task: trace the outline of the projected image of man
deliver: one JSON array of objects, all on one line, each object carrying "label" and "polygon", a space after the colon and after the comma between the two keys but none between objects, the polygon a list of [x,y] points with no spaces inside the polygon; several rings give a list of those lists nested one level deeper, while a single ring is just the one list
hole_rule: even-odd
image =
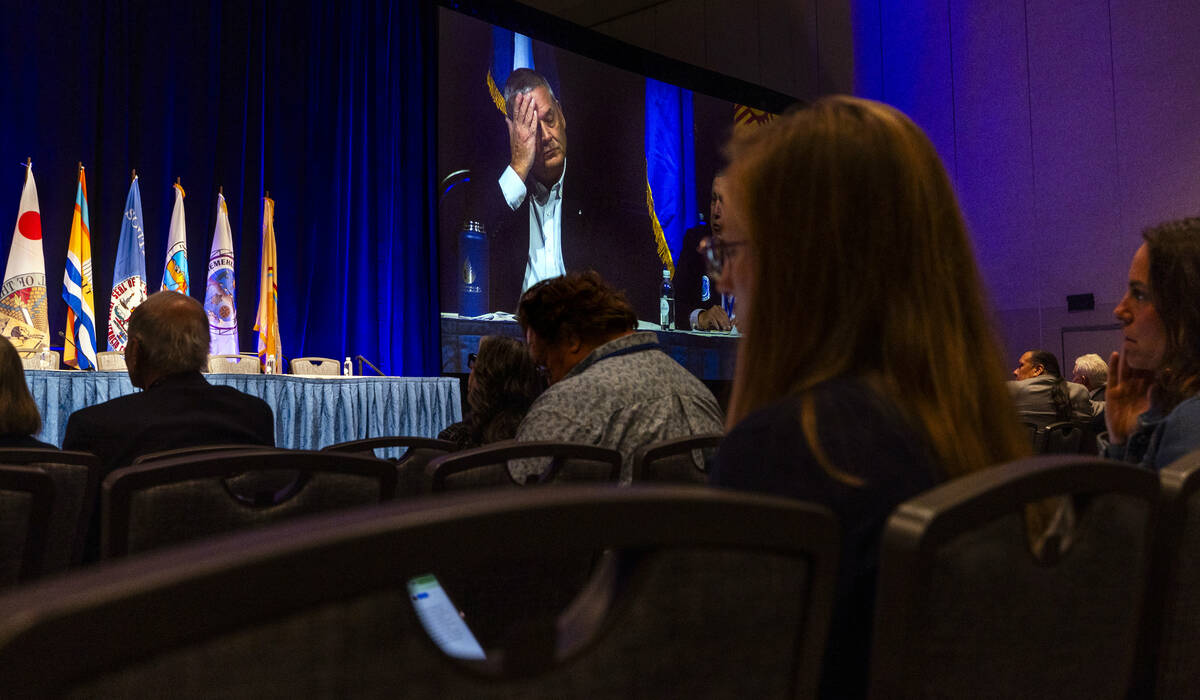
[{"label": "projected image of man", "polygon": [[522,68],[513,71],[506,81],[503,92],[507,113],[506,119],[510,148],[510,161],[498,181],[507,204],[512,211],[519,210],[526,197],[530,197],[528,250],[521,292],[538,282],[566,273],[562,252],[562,218],[563,184],[566,166],[567,142],[565,115],[548,82],[536,72]]}]

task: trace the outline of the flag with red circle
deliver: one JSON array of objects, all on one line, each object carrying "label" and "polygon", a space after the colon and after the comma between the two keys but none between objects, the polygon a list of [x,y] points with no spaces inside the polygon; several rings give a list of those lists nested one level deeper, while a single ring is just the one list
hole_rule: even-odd
[{"label": "flag with red circle", "polygon": [[0,287],[0,333],[10,340],[19,352],[26,356],[50,345],[47,313],[47,299],[40,210],[35,182],[32,173],[32,166],[29,162],[24,184],[2,287]]}]

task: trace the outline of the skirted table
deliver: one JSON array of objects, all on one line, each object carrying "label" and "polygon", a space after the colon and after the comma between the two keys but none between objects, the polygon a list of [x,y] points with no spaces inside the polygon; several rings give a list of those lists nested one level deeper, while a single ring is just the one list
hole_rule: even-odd
[{"label": "skirted table", "polygon": [[[446,426],[461,419],[459,379],[451,377],[425,378],[389,377],[328,377],[284,375],[206,374],[209,383],[229,386],[263,399],[271,406],[275,416],[277,446],[292,449],[319,449],[330,444],[362,438],[395,435],[434,437]],[[37,439],[61,446],[67,420],[73,411],[134,392],[126,372],[87,372],[71,370],[25,370],[26,380],[41,413],[43,428]]]}]

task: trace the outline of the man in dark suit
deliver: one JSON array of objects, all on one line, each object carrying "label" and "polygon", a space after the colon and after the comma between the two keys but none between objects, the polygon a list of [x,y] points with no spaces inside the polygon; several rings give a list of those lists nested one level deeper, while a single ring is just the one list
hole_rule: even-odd
[{"label": "man in dark suit", "polygon": [[[674,281],[677,313],[677,327],[698,330],[729,331],[732,327],[732,323],[722,303],[722,295],[709,275],[705,255],[699,251],[700,242],[707,237],[719,240],[723,227],[723,211],[724,179],[723,172],[717,172],[712,183],[708,224],[694,227],[685,232]],[[681,319],[687,317],[691,325],[685,326]]]},{"label": "man in dark suit", "polygon": [[490,239],[491,307],[514,312],[521,293],[537,282],[577,270],[594,269],[623,290],[640,318],[657,320],[657,290],[661,280],[661,269],[643,195],[632,208],[618,193],[627,183],[617,183],[607,164],[574,160],[567,176],[567,116],[547,80],[530,69],[512,71],[504,86],[510,161],[498,178],[486,183],[491,192],[486,225]]},{"label": "man in dark suit", "polygon": [[240,444],[274,446],[275,430],[273,412],[265,401],[228,387],[210,385],[200,372],[207,362],[209,331],[207,316],[199,301],[175,292],[155,293],[133,311],[129,321],[126,361],[131,383],[142,391],[78,410],[69,417],[62,448],[92,452],[101,458],[103,475],[129,464],[140,455],[169,449],[210,444]]}]

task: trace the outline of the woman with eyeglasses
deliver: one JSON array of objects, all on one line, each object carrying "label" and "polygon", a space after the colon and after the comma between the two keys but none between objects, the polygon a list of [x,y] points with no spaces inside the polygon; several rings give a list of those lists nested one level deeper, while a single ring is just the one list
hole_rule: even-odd
[{"label": "woman with eyeglasses", "polygon": [[719,288],[736,296],[742,334],[724,440],[709,475],[715,485],[816,501],[829,506],[842,523],[842,559],[821,688],[823,697],[853,697],[865,695],[879,538],[885,520],[898,504],[947,479],[1028,454],[1029,449],[1003,381],[1004,365],[988,319],[973,254],[950,181],[930,141],[907,117],[887,105],[849,97],[829,97],[783,117],[730,145],[724,232],[711,254],[720,269]]},{"label": "woman with eyeglasses", "polygon": [[481,339],[477,355],[472,353],[467,392],[467,413],[462,422],[451,425],[439,434],[439,438],[450,440],[464,449],[513,438],[517,428],[532,404],[545,388],[546,382],[533,361],[525,344],[511,338],[496,336],[486,336]]},{"label": "woman with eyeglasses", "polygon": [[42,442],[32,437],[41,430],[42,422],[38,408],[29,390],[20,358],[17,351],[7,338],[0,336],[0,447],[43,448],[56,449],[53,445]]}]

